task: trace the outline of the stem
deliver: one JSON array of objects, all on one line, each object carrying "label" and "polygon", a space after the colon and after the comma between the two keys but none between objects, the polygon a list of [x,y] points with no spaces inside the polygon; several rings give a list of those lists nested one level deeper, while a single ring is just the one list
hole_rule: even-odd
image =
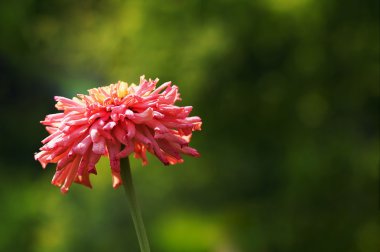
[{"label": "stem", "polygon": [[142,252],[150,252],[150,248],[143,221],[141,213],[136,197],[135,190],[133,184],[131,171],[130,166],[129,157],[121,158],[121,176],[123,183],[124,188],[126,193],[133,221],[137,235],[141,251]]}]

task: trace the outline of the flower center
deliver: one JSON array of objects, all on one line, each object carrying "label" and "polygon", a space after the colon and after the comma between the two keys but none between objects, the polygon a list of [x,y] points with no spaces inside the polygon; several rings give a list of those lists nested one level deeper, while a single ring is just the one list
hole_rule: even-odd
[{"label": "flower center", "polygon": [[117,93],[118,97],[120,98],[124,98],[125,96],[129,94],[128,88],[128,84],[125,82],[120,82],[118,86]]},{"label": "flower center", "polygon": [[94,101],[98,102],[102,104],[107,100],[111,99],[111,101],[116,98],[121,100],[122,99],[129,94],[130,94],[130,91],[127,83],[125,82],[120,81],[116,84],[112,84],[108,86],[105,86],[88,90],[89,94],[94,100]]}]

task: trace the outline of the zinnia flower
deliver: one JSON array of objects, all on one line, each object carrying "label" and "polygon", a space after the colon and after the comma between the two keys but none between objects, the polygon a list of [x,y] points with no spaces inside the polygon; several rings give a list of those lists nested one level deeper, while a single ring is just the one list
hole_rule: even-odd
[{"label": "zinnia flower", "polygon": [[62,192],[66,193],[73,182],[80,183],[91,188],[89,173],[97,174],[95,166],[102,155],[108,156],[112,173],[113,187],[117,188],[122,183],[120,175],[120,159],[134,153],[134,157],[142,159],[143,166],[147,164],[146,151],[152,153],[165,165],[174,164],[183,162],[182,154],[199,157],[199,153],[194,148],[188,147],[193,130],[200,130],[202,122],[198,116],[188,117],[193,107],[189,106],[180,107],[173,104],[180,99],[178,87],[167,82],[156,88],[157,80],[147,80],[141,75],[139,85],[125,83],[120,81],[116,84],[88,90],[89,95],[80,94],[72,99],[56,96],[56,108],[64,112],[52,114],[46,116],[45,120],[41,122],[46,128],[50,135],[42,141],[44,145],[40,148],[40,152],[35,154],[35,159],[39,161],[44,169],[48,163],[57,163],[56,172],[51,183],[60,187]]}]

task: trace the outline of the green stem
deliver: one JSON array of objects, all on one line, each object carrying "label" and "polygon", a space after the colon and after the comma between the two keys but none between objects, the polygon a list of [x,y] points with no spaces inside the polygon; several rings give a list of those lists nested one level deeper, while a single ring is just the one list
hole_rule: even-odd
[{"label": "green stem", "polygon": [[124,188],[126,192],[131,213],[133,221],[136,231],[141,251],[142,252],[150,252],[150,248],[143,221],[141,213],[136,197],[135,190],[133,184],[131,171],[130,167],[129,158],[127,157],[121,159],[121,175],[123,183]]}]

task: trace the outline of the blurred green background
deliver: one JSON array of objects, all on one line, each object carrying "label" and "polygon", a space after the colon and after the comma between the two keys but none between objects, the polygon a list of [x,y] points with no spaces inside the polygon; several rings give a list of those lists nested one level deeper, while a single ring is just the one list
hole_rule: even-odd
[{"label": "blurred green background", "polygon": [[54,165],[43,170],[33,157],[47,133],[39,123],[47,113],[55,113],[53,95],[72,97],[88,89],[122,80],[136,83],[143,73],[149,78],[159,77],[161,83],[171,80],[180,87],[184,105],[194,105],[193,115],[202,116],[203,131],[194,133],[192,144],[203,156],[198,159],[186,158],[184,164],[165,167],[150,156],[150,164],[144,168],[134,159],[132,163],[135,183],[151,243],[152,251],[174,252],[327,251],[377,251],[380,246],[379,200],[379,1],[307,0],[237,0],[149,1],[94,0],[70,1],[5,0],[0,2],[0,110],[1,114],[0,177],[0,251],[66,252],[87,251],[138,251],[138,246],[123,190],[113,190],[107,160],[100,160],[98,176],[93,176],[93,191],[75,184],[65,197],[50,182],[54,172]]}]

